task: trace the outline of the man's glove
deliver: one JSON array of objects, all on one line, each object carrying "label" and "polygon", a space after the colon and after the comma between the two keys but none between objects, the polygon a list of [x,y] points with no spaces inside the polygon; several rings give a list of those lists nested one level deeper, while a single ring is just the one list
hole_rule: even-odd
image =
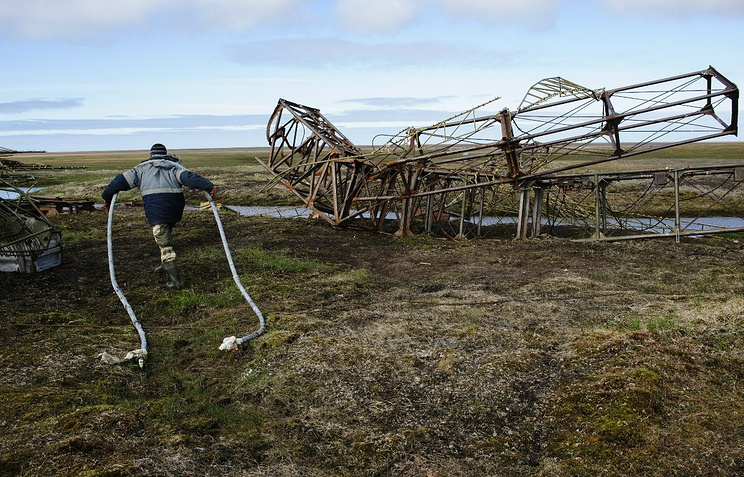
[{"label": "man's glove", "polygon": [[217,190],[216,192],[216,187],[213,186],[209,192],[209,195],[213,198],[215,197]]}]

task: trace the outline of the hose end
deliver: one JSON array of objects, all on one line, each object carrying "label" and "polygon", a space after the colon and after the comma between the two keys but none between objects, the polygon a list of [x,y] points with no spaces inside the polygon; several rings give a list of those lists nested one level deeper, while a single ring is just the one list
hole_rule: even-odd
[{"label": "hose end", "polygon": [[219,346],[219,350],[226,351],[233,353],[237,351],[238,347],[238,341],[236,336],[231,336],[223,339],[223,343]]}]

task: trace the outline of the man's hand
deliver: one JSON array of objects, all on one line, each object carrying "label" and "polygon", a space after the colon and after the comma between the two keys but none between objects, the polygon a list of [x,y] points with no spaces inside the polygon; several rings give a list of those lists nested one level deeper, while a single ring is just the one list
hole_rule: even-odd
[{"label": "man's hand", "polygon": [[108,212],[110,207],[110,202],[105,200],[103,206],[104,210]]},{"label": "man's hand", "polygon": [[215,197],[217,190],[216,192],[216,187],[213,186],[211,190],[209,191],[209,195],[213,198]]}]

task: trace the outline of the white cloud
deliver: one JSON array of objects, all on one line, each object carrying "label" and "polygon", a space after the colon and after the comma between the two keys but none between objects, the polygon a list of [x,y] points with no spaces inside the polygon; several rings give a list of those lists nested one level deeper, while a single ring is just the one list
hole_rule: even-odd
[{"label": "white cloud", "polygon": [[[156,28],[172,29],[176,26],[187,31],[202,30],[241,32],[255,26],[276,23],[292,29],[302,27],[306,32],[311,26],[320,30],[337,29],[366,33],[391,33],[424,20],[431,14],[490,24],[519,24],[534,28],[547,27],[555,21],[558,10],[572,4],[570,0],[63,0],[0,0],[0,20],[3,26],[0,34],[29,39],[80,39],[98,35]],[[587,8],[604,8],[615,13],[626,14],[671,16],[716,15],[721,16],[744,15],[744,0],[605,0]],[[311,21],[306,21],[313,12],[315,16]],[[296,20],[303,15],[304,21]]]},{"label": "white cloud", "polygon": [[336,4],[336,11],[345,27],[350,30],[366,32],[386,32],[395,31],[412,22],[415,18],[423,2],[418,0],[338,0]]},{"label": "white cloud", "polygon": [[84,38],[110,31],[130,29],[134,26],[142,29],[156,25],[166,28],[171,27],[164,19],[182,17],[192,19],[194,28],[208,27],[225,30],[241,30],[267,20],[280,18],[296,10],[297,6],[310,0],[104,0],[69,0],[61,1],[39,0],[0,0],[0,21],[3,25],[3,32],[29,39],[67,39]]},{"label": "white cloud", "polygon": [[283,16],[289,16],[300,5],[308,2],[304,0],[190,0],[184,4],[191,3],[201,11],[204,21],[207,25],[218,29],[223,28],[234,31],[240,31],[251,27],[264,21],[281,18]]},{"label": "white cloud", "polygon": [[425,42],[409,43],[392,42],[368,43],[327,38],[309,39],[293,39],[270,40],[246,43],[233,47],[231,54],[234,60],[240,63],[251,65],[290,65],[296,68],[356,67],[363,64],[367,68],[396,67],[419,65],[435,66],[470,65],[481,65],[484,56],[500,60],[504,63],[512,63],[509,55],[497,51],[440,43]]},{"label": "white cloud", "polygon": [[606,5],[609,10],[624,14],[639,14],[654,13],[677,16],[693,16],[701,14],[724,15],[739,15],[744,14],[744,0],[606,0]]},{"label": "white cloud", "polygon": [[144,21],[150,13],[173,4],[175,0],[110,0],[105,2],[97,0],[70,0],[63,2],[51,2],[47,0],[0,0],[0,21],[4,25],[4,29],[24,38],[36,39],[85,37],[92,32],[99,32],[126,24]]},{"label": "white cloud", "polygon": [[66,109],[74,108],[82,106],[83,102],[82,98],[70,98],[66,99],[55,100],[41,99],[36,99],[20,101],[16,101],[4,103],[0,103],[0,114],[6,114],[23,113],[28,111],[41,110]]},{"label": "white cloud", "polygon": [[439,0],[442,9],[445,13],[466,19],[499,23],[513,22],[515,21],[522,22],[532,27],[543,27],[553,22],[557,8],[562,0]]}]

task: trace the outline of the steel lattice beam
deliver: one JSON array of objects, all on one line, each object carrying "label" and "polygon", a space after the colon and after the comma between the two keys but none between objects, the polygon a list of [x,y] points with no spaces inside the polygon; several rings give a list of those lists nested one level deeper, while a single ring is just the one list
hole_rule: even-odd
[{"label": "steel lattice beam", "polygon": [[460,217],[459,235],[463,235],[463,222],[486,210],[495,211],[509,201],[504,198],[518,190],[523,195],[509,204],[516,209],[506,213],[519,215],[516,235],[521,238],[540,232],[538,227],[528,225],[544,212],[535,202],[550,199],[550,190],[562,177],[581,175],[590,166],[631,158],[661,149],[738,134],[738,87],[712,67],[703,70],[614,89],[590,89],[557,77],[542,80],[529,90],[517,111],[502,110],[497,113],[482,113],[492,101],[428,127],[407,129],[365,154],[334,127],[318,110],[281,99],[269,122],[266,135],[272,151],[267,168],[310,207],[334,225],[362,224],[379,231],[394,218],[400,235],[410,234],[418,223],[428,230],[434,222]]}]

